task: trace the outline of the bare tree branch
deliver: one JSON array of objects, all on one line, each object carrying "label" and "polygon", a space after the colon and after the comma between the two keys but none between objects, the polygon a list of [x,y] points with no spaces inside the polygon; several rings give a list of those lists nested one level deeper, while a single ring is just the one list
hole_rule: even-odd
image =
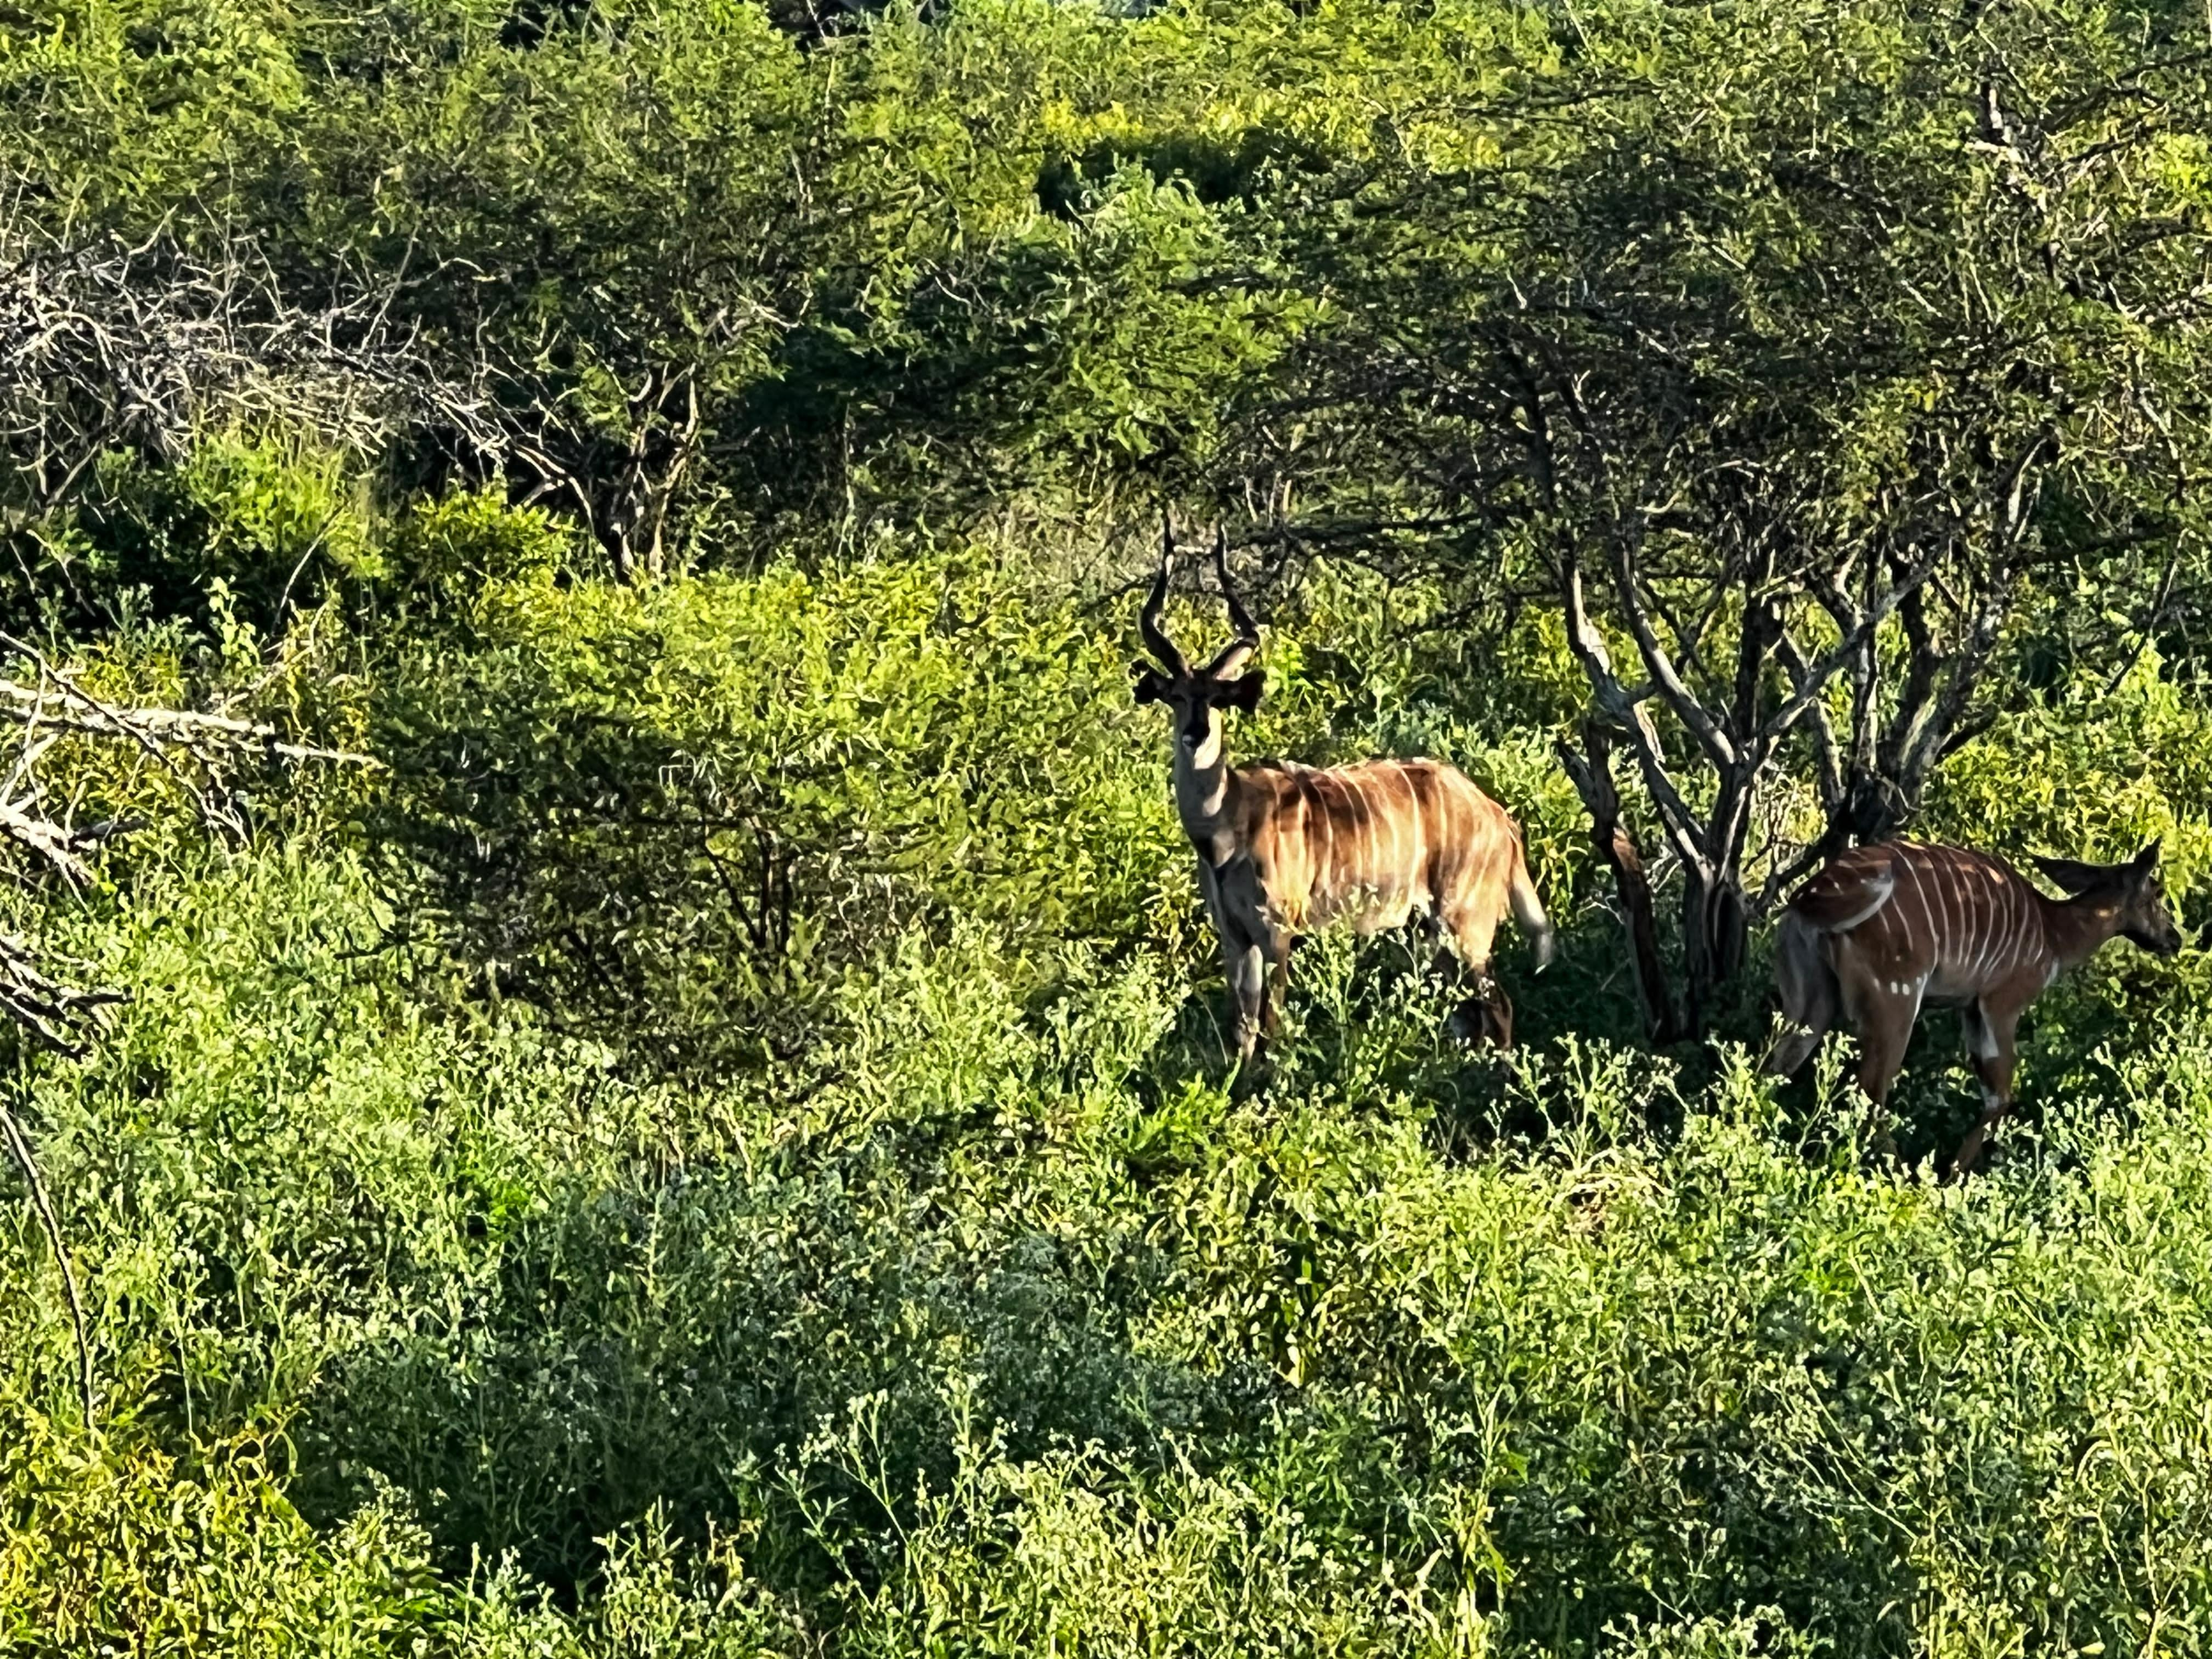
[{"label": "bare tree branch", "polygon": [[91,1349],[88,1325],[74,1268],[64,1237],[32,1148],[10,1106],[0,1099],[0,1138],[24,1176],[35,1212],[48,1238],[62,1277],[75,1338],[78,1368],[77,1382],[83,1423],[88,1434],[98,1433]]},{"label": "bare tree branch", "polygon": [[[385,763],[371,755],[296,743],[281,737],[274,726],[216,714],[165,708],[111,708],[84,694],[70,678],[56,676],[84,701],[84,713],[62,714],[44,707],[45,693],[19,682],[0,679],[0,720],[86,734],[158,742],[165,738],[203,738],[252,748],[267,755],[290,760],[315,760],[381,769]],[[0,643],[8,643],[9,636],[0,633]]]},{"label": "bare tree branch", "polygon": [[[375,767],[372,757],[288,741],[273,727],[236,718],[189,710],[115,706],[85,690],[76,675],[20,639],[0,632],[0,645],[38,669],[37,684],[0,678],[0,717],[19,729],[17,751],[0,782],[0,838],[12,842],[73,888],[87,887],[93,880],[92,854],[131,826],[126,820],[77,824],[67,809],[56,813],[46,806],[39,769],[64,735],[127,744],[154,757],[187,791],[209,827],[241,834],[244,826],[223,798],[214,750]],[[48,975],[28,942],[0,933],[0,1010],[32,1044],[69,1059],[84,1057],[108,1007],[126,1000],[119,990],[70,987]],[[6,1103],[0,1101],[0,1135],[21,1172],[63,1276],[77,1346],[79,1390],[88,1431],[97,1431],[93,1366],[87,1320],[65,1237],[27,1133]],[[198,780],[186,774],[185,761],[198,770]]]}]

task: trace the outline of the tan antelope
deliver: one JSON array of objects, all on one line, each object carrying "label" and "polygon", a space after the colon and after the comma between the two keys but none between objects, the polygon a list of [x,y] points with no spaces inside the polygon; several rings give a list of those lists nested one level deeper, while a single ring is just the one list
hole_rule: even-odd
[{"label": "tan antelope", "polygon": [[2154,841],[2127,864],[2103,867],[2065,859],[2035,858],[2036,866],[2069,896],[2048,899],[2000,858],[1953,847],[1901,842],[1855,848],[1839,855],[1804,885],[1786,907],[1779,930],[1777,975],[1784,1020],[1799,1029],[1781,1038],[1766,1061],[1769,1071],[1785,1075],[1799,1070],[1840,1013],[1857,1036],[1862,1051],[1857,1083],[1878,1111],[1885,1106],[1918,1014],[1925,1004],[1960,1007],[1966,1044],[1981,1085],[1984,1110],[1950,1163],[1954,1172],[1971,1171],[1990,1133],[2012,1107],[2015,1032],[2020,1015],[2054,980],[2118,935],[2160,957],[2178,952],[2182,939],[2166,909],[2156,872],[2159,842]]},{"label": "tan antelope", "polygon": [[1250,1061],[1261,1031],[1275,1030],[1296,937],[1340,920],[1366,934],[1402,924],[1415,913],[1432,919],[1478,992],[1468,1006],[1479,1032],[1504,1048],[1511,1046],[1511,1006],[1489,977],[1493,933],[1509,908],[1546,965],[1552,956],[1553,933],[1527,867],[1519,830],[1507,812],[1450,764],[1426,759],[1373,761],[1322,769],[1272,759],[1232,768],[1224,758],[1223,710],[1254,710],[1263,690],[1263,674],[1241,672],[1260,647],[1259,630],[1230,583],[1224,539],[1216,535],[1214,565],[1237,637],[1207,665],[1194,671],[1160,624],[1175,551],[1171,526],[1165,533],[1160,568],[1139,617],[1143,642],[1158,662],[1133,664],[1135,700],[1166,703],[1174,716],[1173,791],[1180,820],[1199,857],[1199,884],[1221,942],[1234,1000],[1239,1064]]}]

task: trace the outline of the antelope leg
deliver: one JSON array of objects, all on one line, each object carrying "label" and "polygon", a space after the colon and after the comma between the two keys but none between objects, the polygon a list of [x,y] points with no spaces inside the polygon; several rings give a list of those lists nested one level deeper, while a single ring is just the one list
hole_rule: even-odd
[{"label": "antelope leg", "polygon": [[1978,1002],[1968,1007],[1964,1021],[1972,1059],[1981,1085],[1984,1104],[1979,1118],[1960,1144],[1947,1171],[1961,1176],[1972,1173],[1981,1158],[1989,1135],[2012,1109],[2017,1014],[1992,1013],[1986,1002]]}]

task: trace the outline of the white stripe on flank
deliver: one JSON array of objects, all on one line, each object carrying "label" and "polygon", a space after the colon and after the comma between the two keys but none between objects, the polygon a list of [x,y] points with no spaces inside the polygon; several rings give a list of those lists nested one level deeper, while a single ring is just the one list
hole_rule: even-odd
[{"label": "white stripe on flank", "polygon": [[[1413,843],[1412,878],[1417,882],[1427,862],[1424,843],[1424,831],[1418,790],[1409,769],[1401,769],[1407,790]],[[1435,902],[1437,896],[1431,891],[1427,895],[1431,903]]]},{"label": "white stripe on flank", "polygon": [[1982,878],[1977,888],[1977,941],[1974,963],[1972,988],[1978,988],[1989,969],[1999,933],[1994,901],[1996,896],[1990,889],[1987,872],[1981,872]]},{"label": "white stripe on flank", "polygon": [[1996,885],[1992,896],[1992,940],[1990,953],[1990,971],[1994,974],[2000,969],[2009,945],[2013,899],[2010,882],[2001,875],[1996,878]]},{"label": "white stripe on flank", "polygon": [[1366,842],[1367,817],[1363,810],[1365,801],[1363,786],[1354,774],[1342,770],[1337,774],[1345,791],[1345,817],[1348,847],[1340,884],[1347,896],[1357,893],[1369,874]]},{"label": "white stripe on flank", "polygon": [[2002,905],[2003,897],[2001,887],[1991,878],[1992,884],[1986,886],[1982,892],[1984,908],[1983,928],[1985,939],[1978,956],[1977,979],[1984,981],[1995,967],[2004,932]]},{"label": "white stripe on flank", "polygon": [[[1398,902],[1398,814],[1389,809],[1389,790],[1386,790],[1379,775],[1370,771],[1370,781],[1376,785],[1376,792],[1367,797],[1367,811],[1375,818],[1366,831],[1374,840],[1374,884],[1387,895],[1387,902]],[[1389,824],[1389,852],[1382,852],[1382,829]],[[1379,795],[1383,805],[1375,805]]]},{"label": "white stripe on flank", "polygon": [[1316,897],[1324,901],[1335,891],[1335,845],[1334,810],[1316,777],[1315,793],[1316,805],[1327,836],[1326,852],[1320,864],[1316,884]]},{"label": "white stripe on flank", "polygon": [[2024,952],[2033,947],[2034,923],[2034,900],[2024,884],[2015,879],[2008,889],[2006,912],[2006,938],[1999,969],[2001,974],[2010,974]]},{"label": "white stripe on flank", "polygon": [[[1928,900],[1925,887],[1915,860],[1902,856],[1898,861],[1912,877],[1915,897],[1922,910],[1923,936],[1932,942],[1936,935],[1936,924]],[[1908,927],[1905,942],[1909,950],[1912,941]]]},{"label": "white stripe on flank", "polygon": [[[1407,906],[1420,903],[1420,886],[1413,878],[1413,848],[1407,848],[1407,834],[1412,831],[1406,815],[1394,800],[1389,816],[1389,855],[1398,874],[1398,883]],[[1395,765],[1389,772],[1405,793],[1406,805],[1413,805],[1413,779],[1409,779],[1401,765]]]},{"label": "white stripe on flank", "polygon": [[1369,904],[1387,901],[1387,872],[1382,866],[1379,842],[1379,820],[1369,787],[1370,777],[1364,771],[1356,776],[1356,787],[1360,805],[1359,820],[1361,855],[1358,884],[1370,890]]},{"label": "white stripe on flank", "polygon": [[1376,798],[1372,787],[1380,781],[1370,773],[1364,775],[1361,786],[1362,796],[1367,815],[1366,830],[1367,844],[1365,868],[1367,878],[1381,894],[1392,889],[1391,867],[1381,843],[1381,832],[1386,817],[1376,805]]},{"label": "white stripe on flank", "polygon": [[1931,873],[1942,913],[1936,956],[1939,963],[1955,946],[1963,930],[1954,890],[1956,873],[1948,860],[1932,860]]}]

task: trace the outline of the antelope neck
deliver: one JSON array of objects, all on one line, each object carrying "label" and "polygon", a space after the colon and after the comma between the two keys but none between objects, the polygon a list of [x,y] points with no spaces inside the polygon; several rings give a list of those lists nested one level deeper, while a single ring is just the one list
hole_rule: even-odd
[{"label": "antelope neck", "polygon": [[2109,896],[2081,897],[2055,901],[2039,896],[2046,939],[2052,955],[2062,967],[2070,969],[2085,960],[2120,932],[2121,905]]},{"label": "antelope neck", "polygon": [[1186,748],[1181,739],[1179,722],[1174,742],[1173,787],[1179,819],[1200,858],[1217,869],[1231,856],[1234,777],[1225,761],[1221,713],[1210,709],[1207,736],[1195,750]]}]

